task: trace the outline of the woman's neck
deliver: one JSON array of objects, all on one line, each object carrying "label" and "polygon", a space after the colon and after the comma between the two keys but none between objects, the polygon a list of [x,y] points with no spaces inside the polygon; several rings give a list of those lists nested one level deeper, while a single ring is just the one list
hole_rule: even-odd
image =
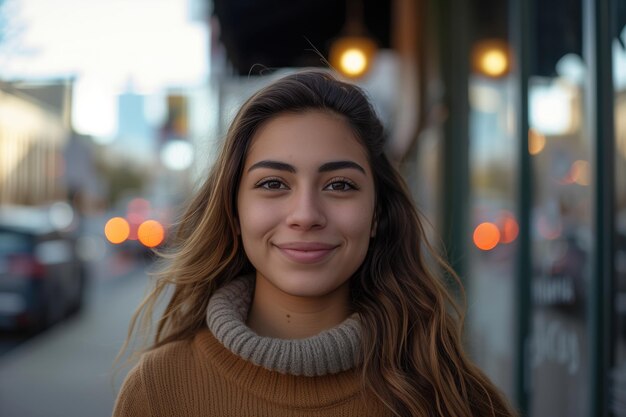
[{"label": "woman's neck", "polygon": [[257,335],[283,339],[301,339],[310,337],[340,324],[350,315],[349,300],[349,286],[348,282],[328,295],[317,297],[299,297],[284,292],[265,279],[257,278],[256,281],[254,295],[247,319],[247,324]]}]

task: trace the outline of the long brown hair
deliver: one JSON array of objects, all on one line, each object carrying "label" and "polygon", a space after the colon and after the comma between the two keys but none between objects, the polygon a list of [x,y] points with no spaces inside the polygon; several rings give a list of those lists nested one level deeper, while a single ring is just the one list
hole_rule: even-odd
[{"label": "long brown hair", "polygon": [[[370,244],[366,258],[350,280],[353,309],[359,314],[362,325],[362,372],[364,387],[378,398],[396,416],[443,416],[454,417],[515,415],[499,391],[467,358],[462,349],[461,332],[463,316],[438,275],[453,277],[458,282],[455,274],[428,244],[423,226],[403,180],[384,154],[384,130],[365,94],[356,86],[339,81],[323,71],[305,71],[287,76],[264,88],[246,101],[230,126],[219,157],[206,181],[191,202],[180,222],[170,251],[162,256],[168,262],[158,274],[155,288],[146,298],[131,321],[129,340],[140,317],[145,328],[150,322],[155,304],[170,285],[175,290],[158,322],[152,349],[173,341],[190,338],[204,326],[208,300],[215,290],[241,274],[254,271],[247,259],[237,232],[236,194],[249,144],[260,125],[281,113],[314,110],[330,111],[344,117],[367,152],[373,173],[376,192],[376,233]],[[430,259],[435,261],[436,269],[429,270]]]}]

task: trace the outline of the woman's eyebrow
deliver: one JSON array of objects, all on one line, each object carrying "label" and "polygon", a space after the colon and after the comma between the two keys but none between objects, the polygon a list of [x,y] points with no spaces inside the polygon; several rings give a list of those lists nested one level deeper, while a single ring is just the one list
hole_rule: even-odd
[{"label": "woman's eyebrow", "polygon": [[318,172],[325,172],[343,169],[356,169],[366,175],[365,169],[360,165],[355,162],[346,160],[338,161],[329,162],[325,163],[319,167]]},{"label": "woman's eyebrow", "polygon": [[[333,161],[322,164],[319,168],[317,172],[326,172],[344,169],[354,169],[366,174],[365,170],[362,166],[355,162],[347,160],[341,160],[339,161]],[[248,172],[260,168],[266,168],[295,173],[297,171],[295,167],[289,164],[282,162],[270,160],[262,160],[252,165],[248,170]]]},{"label": "woman's eyebrow", "polygon": [[262,168],[267,168],[290,172],[295,174],[296,170],[295,167],[289,164],[281,162],[269,160],[262,160],[252,165],[248,170],[249,172],[255,169]]}]

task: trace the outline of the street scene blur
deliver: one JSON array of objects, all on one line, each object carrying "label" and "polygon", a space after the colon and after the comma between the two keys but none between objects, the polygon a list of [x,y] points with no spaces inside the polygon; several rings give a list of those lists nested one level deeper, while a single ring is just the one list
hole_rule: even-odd
[{"label": "street scene blur", "polygon": [[429,234],[462,279],[466,292],[465,339],[470,356],[526,417],[595,417],[626,416],[626,2],[622,0],[474,0],[429,2],[422,0],[258,0],[0,0],[0,417],[109,416],[127,368],[113,363],[127,336],[131,316],[149,289],[159,250],[166,248],[183,208],[209,171],[229,124],[242,102],[259,88],[284,75],[309,66],[332,72],[366,90],[387,130],[387,153],[403,174],[417,204],[431,226]]}]

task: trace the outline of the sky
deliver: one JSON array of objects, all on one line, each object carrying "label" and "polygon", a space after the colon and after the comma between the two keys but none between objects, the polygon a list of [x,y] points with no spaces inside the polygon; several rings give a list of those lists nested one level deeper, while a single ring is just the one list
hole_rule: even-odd
[{"label": "sky", "polygon": [[114,134],[116,127],[116,96],[131,84],[135,92],[146,94],[157,93],[168,86],[182,87],[200,84],[206,79],[209,64],[208,27],[206,23],[192,18],[192,5],[203,3],[196,0],[7,0],[8,20],[18,32],[4,46],[0,59],[0,79],[37,79],[74,77],[76,81],[74,121],[75,128],[83,133],[104,136]]}]

